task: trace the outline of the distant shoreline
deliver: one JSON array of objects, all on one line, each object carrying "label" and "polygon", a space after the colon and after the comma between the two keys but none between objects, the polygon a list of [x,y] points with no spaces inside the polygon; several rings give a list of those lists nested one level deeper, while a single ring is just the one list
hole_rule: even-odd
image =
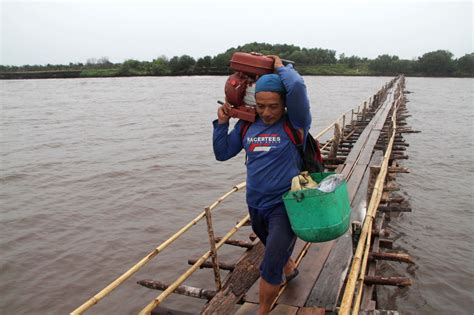
[{"label": "distant shoreline", "polygon": [[[202,71],[185,72],[172,74],[160,75],[155,75],[147,73],[121,74],[118,69],[100,69],[103,71],[75,70],[43,71],[11,72],[0,72],[0,80],[13,80],[36,79],[64,79],[87,78],[110,78],[133,77],[165,77],[188,76],[225,76],[233,73],[230,69],[227,71],[216,71],[212,70]],[[332,71],[331,67],[326,67],[324,71],[312,71],[303,67],[296,67],[302,76],[347,76],[351,77],[360,76],[394,76],[398,73],[393,73],[389,74],[385,73],[372,73],[369,71],[358,71],[344,72]],[[437,76],[422,74],[412,74],[405,75],[408,77],[423,77],[446,78],[473,78],[473,76],[452,75],[450,76]]]},{"label": "distant shoreline", "polygon": [[343,53],[336,57],[336,50],[317,48],[303,48],[294,45],[261,43],[253,42],[241,46],[229,48],[225,51],[214,56],[206,56],[196,59],[188,55],[174,56],[170,59],[165,56],[161,56],[151,61],[141,61],[133,59],[128,59],[121,63],[113,63],[107,57],[95,58],[89,58],[85,64],[79,62],[66,64],[28,65],[18,66],[0,65],[0,79],[32,79],[65,78],[129,77],[144,76],[181,76],[228,75],[233,72],[228,66],[235,52],[258,52],[264,55],[278,55],[283,59],[292,60],[300,75],[330,76],[395,76],[402,73],[406,76],[423,77],[474,77],[474,53],[470,53],[456,59],[449,50],[439,50],[428,52],[417,58],[411,60],[401,59],[395,55],[383,54],[374,59],[356,56],[347,56]]}]

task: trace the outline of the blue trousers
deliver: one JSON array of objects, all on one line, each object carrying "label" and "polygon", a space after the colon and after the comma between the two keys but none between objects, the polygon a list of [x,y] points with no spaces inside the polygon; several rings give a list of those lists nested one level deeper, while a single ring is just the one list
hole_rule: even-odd
[{"label": "blue trousers", "polygon": [[260,273],[262,278],[269,283],[273,285],[279,285],[284,281],[283,276],[283,269],[291,255],[297,238],[292,230],[283,202],[269,209],[262,210],[249,207],[249,212],[254,233],[255,233],[265,246],[265,251],[263,260],[260,266]]}]

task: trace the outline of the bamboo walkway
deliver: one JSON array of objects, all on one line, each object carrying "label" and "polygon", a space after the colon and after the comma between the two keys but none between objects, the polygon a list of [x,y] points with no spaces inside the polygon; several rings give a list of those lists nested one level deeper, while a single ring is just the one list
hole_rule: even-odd
[{"label": "bamboo walkway", "polygon": [[[377,274],[377,263],[382,260],[389,260],[412,264],[413,260],[404,253],[383,252],[383,248],[390,249],[393,244],[385,227],[386,220],[392,212],[411,211],[410,207],[406,200],[395,192],[399,189],[395,182],[395,174],[409,172],[396,161],[407,158],[405,151],[408,146],[402,137],[403,133],[417,132],[407,127],[404,120],[408,117],[403,93],[405,77],[401,76],[390,81],[356,109],[346,113],[315,137],[319,138],[332,130],[334,137],[321,144],[327,169],[345,175],[352,211],[351,218],[352,226],[346,234],[335,240],[322,243],[307,243],[298,239],[293,255],[301,275],[282,287],[271,314],[365,314],[399,314],[395,311],[377,310],[375,285],[407,286],[411,284],[411,279],[402,277],[383,277]],[[211,212],[231,194],[245,187],[245,183],[241,183],[204,210],[199,216],[158,247],[128,271],[77,309],[71,314],[80,314],[98,302],[199,221],[205,217],[209,234],[210,248],[201,258],[188,261],[191,267],[173,283],[168,284],[155,280],[144,280],[137,282],[145,287],[164,291],[146,306],[140,314],[196,314],[196,310],[190,313],[174,310],[169,310],[159,306],[171,293],[180,294],[208,300],[199,314],[255,314],[258,309],[258,269],[264,249],[263,245],[253,236],[250,241],[232,240],[231,236],[241,227],[249,224],[247,215],[222,238],[215,237],[212,226]],[[213,268],[216,290],[191,287],[182,284],[190,275],[202,267]],[[223,263],[218,260],[218,249],[225,244],[242,247],[245,251],[236,263]],[[223,281],[220,277],[221,269],[230,271]]]}]

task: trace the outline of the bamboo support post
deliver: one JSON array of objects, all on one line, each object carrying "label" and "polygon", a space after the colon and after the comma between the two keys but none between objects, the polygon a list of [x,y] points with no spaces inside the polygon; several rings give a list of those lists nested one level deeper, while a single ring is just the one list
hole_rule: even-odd
[{"label": "bamboo support post", "polygon": [[345,124],[345,117],[346,119],[345,113],[342,117],[342,133],[344,136]]},{"label": "bamboo support post", "polygon": [[385,212],[411,212],[412,210],[411,206],[407,205],[383,205],[378,207],[378,211]]},{"label": "bamboo support post", "polygon": [[[255,245],[254,243],[241,240],[234,240],[230,239],[224,242],[226,244],[239,247],[250,249]],[[217,243],[218,242],[223,238],[219,237],[216,237],[215,239]]]},{"label": "bamboo support post", "polygon": [[390,232],[384,229],[378,229],[380,230],[374,229],[372,231],[372,236],[384,237],[388,237],[390,236]]},{"label": "bamboo support post", "polygon": [[410,278],[402,277],[392,277],[370,276],[366,276],[365,281],[364,279],[365,284],[380,285],[401,286],[410,286],[412,283]]},{"label": "bamboo support post", "polygon": [[[146,315],[150,314],[152,310],[162,302],[180,285],[204,263],[210,256],[210,251],[207,251],[195,264],[184,273],[181,276],[156,298],[148,304],[145,308],[141,310],[140,315]],[[218,249],[242,226],[250,219],[249,215],[247,215],[222,238],[216,245],[216,249]]]},{"label": "bamboo support post", "polygon": [[366,119],[367,103],[365,100],[364,104],[362,116],[362,120],[365,121]]},{"label": "bamboo support post", "polygon": [[407,202],[405,198],[402,196],[392,196],[390,197],[386,200],[389,204],[398,203],[400,204],[401,203]]},{"label": "bamboo support post", "polygon": [[209,207],[205,208],[206,216],[206,220],[210,245],[211,258],[212,262],[215,280],[216,288],[218,292],[222,287],[222,284],[220,274],[219,266],[217,258],[216,243],[213,230],[211,213]]},{"label": "bamboo support post", "polygon": [[[97,303],[110,293],[134,274],[150,261],[153,258],[160,253],[178,238],[198,222],[205,216],[205,211],[204,211],[164,242],[156,248],[131,268],[99,292],[76,309],[71,312],[72,315],[81,314]],[[228,192],[215,201],[209,208],[211,210],[215,208],[219,204],[233,193],[242,189],[246,186],[245,181],[233,187],[229,192]]]},{"label": "bamboo support post", "polygon": [[354,128],[355,122],[353,118],[354,112],[354,110],[352,110],[351,113],[351,127]]},{"label": "bamboo support post", "polygon": [[[209,290],[201,288],[194,287],[190,286],[182,285],[176,288],[173,293],[203,299],[210,300],[216,295],[216,291]],[[145,287],[151,289],[160,290],[164,291],[171,285],[155,280],[144,279],[146,280],[141,280],[137,282],[139,284]]]},{"label": "bamboo support post", "polygon": [[379,247],[381,248],[392,249],[393,247],[393,241],[388,239],[384,239],[380,238],[379,241]]},{"label": "bamboo support post", "polygon": [[330,151],[328,155],[328,157],[332,158],[337,156],[338,149],[341,138],[341,131],[340,127],[338,123],[337,122],[334,126],[334,135]]},{"label": "bamboo support post", "polygon": [[[222,262],[218,262],[219,268],[223,270],[233,271],[235,268],[235,264]],[[201,270],[203,268],[213,268],[213,263],[211,262],[206,261],[200,266]],[[197,259],[188,259],[188,263],[189,265],[193,265],[199,260]]]},{"label": "bamboo support post", "polygon": [[398,185],[393,182],[388,182],[384,187],[384,191],[390,192],[393,191],[399,191],[400,189],[400,187]]},{"label": "bamboo support post", "polygon": [[402,262],[410,264],[415,264],[414,260],[408,254],[400,253],[387,253],[375,252],[371,252],[369,256],[369,259],[385,260]]}]

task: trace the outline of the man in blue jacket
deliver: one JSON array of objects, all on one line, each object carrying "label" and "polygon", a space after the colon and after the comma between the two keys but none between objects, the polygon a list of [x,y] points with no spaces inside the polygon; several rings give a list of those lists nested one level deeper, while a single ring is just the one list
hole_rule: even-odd
[{"label": "man in blue jacket", "polygon": [[291,65],[284,66],[278,56],[271,56],[274,60],[275,73],[261,76],[256,84],[255,91],[257,118],[248,128],[243,138],[241,132],[244,122],[239,120],[232,130],[228,133],[230,105],[226,103],[217,110],[218,119],[214,121],[213,144],[214,153],[217,160],[224,161],[236,155],[244,148],[247,155],[247,187],[246,198],[254,232],[265,245],[265,254],[260,268],[261,278],[259,286],[260,314],[268,314],[272,303],[278,293],[281,284],[295,277],[299,271],[290,257],[297,239],[291,228],[281,196],[290,189],[292,178],[299,174],[302,162],[301,155],[285,130],[285,119],[289,120],[291,124],[304,138],[304,144],[310,127],[311,121],[309,102],[304,81]]}]

